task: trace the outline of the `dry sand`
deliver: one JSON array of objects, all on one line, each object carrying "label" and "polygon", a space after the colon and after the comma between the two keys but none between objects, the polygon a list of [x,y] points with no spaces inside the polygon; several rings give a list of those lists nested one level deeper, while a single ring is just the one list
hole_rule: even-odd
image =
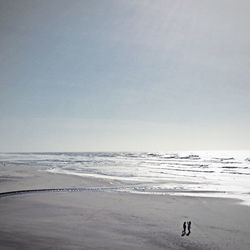
[{"label": "dry sand", "polygon": [[[114,192],[84,191],[82,192],[58,192],[30,193],[12,196],[0,197],[0,249],[119,249],[201,249],[243,249],[250,250],[250,207],[240,205],[236,200],[224,199],[202,198],[144,195]],[[10,165],[1,167],[0,190],[4,192],[13,190],[43,188],[68,187],[86,187],[109,186],[110,184],[100,180],[71,176],[50,174],[32,169],[33,168]],[[181,237],[182,223],[187,220],[192,220],[192,234],[188,237]]]}]

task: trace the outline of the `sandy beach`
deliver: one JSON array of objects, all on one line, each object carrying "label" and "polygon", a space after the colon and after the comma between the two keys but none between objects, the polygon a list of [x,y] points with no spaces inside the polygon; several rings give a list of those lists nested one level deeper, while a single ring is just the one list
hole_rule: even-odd
[{"label": "sandy beach", "polygon": [[[179,197],[167,195],[154,195],[132,194],[121,192],[94,190],[83,190],[79,192],[43,192],[19,194],[10,196],[1,196],[0,201],[0,249],[246,249],[250,249],[250,207],[239,204],[238,200],[191,197]],[[48,188],[79,187],[109,187],[109,183],[98,179],[47,173],[43,171],[37,171],[33,168],[8,164],[1,167],[2,171],[0,186],[1,193],[9,191]],[[191,234],[181,238],[182,222],[192,220]]]}]

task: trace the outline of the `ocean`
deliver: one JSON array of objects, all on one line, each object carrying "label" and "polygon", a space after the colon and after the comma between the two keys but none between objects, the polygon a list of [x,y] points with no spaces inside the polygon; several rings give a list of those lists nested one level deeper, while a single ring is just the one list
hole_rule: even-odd
[{"label": "ocean", "polygon": [[160,152],[156,153],[146,152],[139,153],[135,152],[81,152],[33,153],[0,153],[0,162],[21,165],[28,165],[33,167],[40,171],[47,171],[54,174],[58,174],[75,175],[84,177],[105,179],[112,185],[120,184],[116,191],[135,193],[161,195],[178,195],[204,197],[237,198],[241,200],[244,204],[250,205],[250,151],[180,151],[176,152]]}]

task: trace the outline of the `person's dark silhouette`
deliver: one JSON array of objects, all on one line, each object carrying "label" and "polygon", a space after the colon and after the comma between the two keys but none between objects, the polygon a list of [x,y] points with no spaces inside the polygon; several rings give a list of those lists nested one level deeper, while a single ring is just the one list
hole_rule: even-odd
[{"label": "person's dark silhouette", "polygon": [[191,233],[191,221],[189,221],[187,222],[188,228],[188,233],[186,234],[188,237]]},{"label": "person's dark silhouette", "polygon": [[185,236],[186,234],[186,222],[183,223],[183,228],[182,235],[180,236]]}]

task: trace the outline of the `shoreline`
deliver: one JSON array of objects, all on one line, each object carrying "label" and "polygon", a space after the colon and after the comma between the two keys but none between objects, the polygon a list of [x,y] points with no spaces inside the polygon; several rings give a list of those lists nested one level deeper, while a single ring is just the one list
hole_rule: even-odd
[{"label": "shoreline", "polygon": [[[162,189],[156,193],[150,190],[144,191],[138,191],[137,187],[140,187],[141,183],[131,182],[124,183],[124,182],[117,180],[93,177],[89,176],[60,173],[55,173],[48,171],[43,168],[37,168],[23,164],[13,164],[11,163],[4,165],[0,163],[1,170],[0,183],[0,193],[10,192],[16,192],[32,190],[39,192],[39,190],[48,189],[65,189],[101,189],[108,189],[119,192],[125,192],[133,194],[152,195],[158,195],[162,196],[167,195],[182,197],[196,197],[203,198],[226,199],[232,200],[241,205],[250,207],[249,201],[245,200],[239,196],[235,195],[229,195],[225,192],[221,191],[201,190],[184,190]],[[126,191],[126,188],[135,187],[135,191]]]}]

